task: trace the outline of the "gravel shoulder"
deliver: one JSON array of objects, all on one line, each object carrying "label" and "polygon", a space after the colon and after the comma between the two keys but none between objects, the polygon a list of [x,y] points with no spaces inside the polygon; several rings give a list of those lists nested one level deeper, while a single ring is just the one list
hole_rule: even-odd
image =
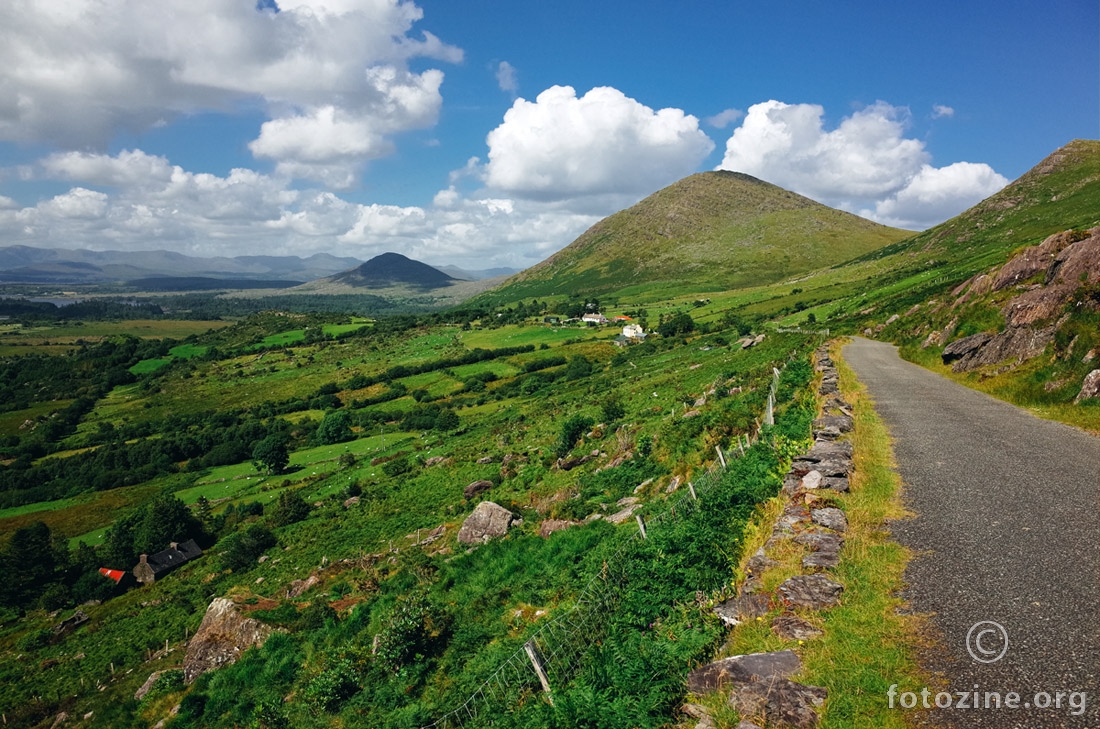
[{"label": "gravel shoulder", "polygon": [[[1019,708],[935,709],[919,715],[935,726],[984,727],[1056,727],[1100,729],[1100,438],[1058,423],[1042,420],[1026,411],[957,384],[899,358],[894,346],[857,338],[843,348],[843,356],[867,389],[893,438],[898,469],[904,483],[906,504],[916,515],[891,527],[894,538],[917,553],[906,572],[906,597],[914,611],[928,615],[942,642],[930,655],[925,668],[945,676],[946,686],[929,689],[952,692],[957,705],[963,693],[998,692],[1005,703],[1011,691],[1019,695]],[[968,632],[981,621],[994,621],[1007,631],[1008,649],[1000,660],[982,664],[968,653]],[[1003,645],[999,635],[987,632],[977,646],[972,632],[969,647],[983,658],[992,657]],[[921,687],[899,686],[899,691],[920,691]]]}]

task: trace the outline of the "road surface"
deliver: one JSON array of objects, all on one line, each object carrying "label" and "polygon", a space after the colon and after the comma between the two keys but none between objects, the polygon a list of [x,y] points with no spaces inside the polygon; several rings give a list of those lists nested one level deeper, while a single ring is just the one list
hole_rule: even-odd
[{"label": "road surface", "polygon": [[[1037,418],[1024,410],[969,389],[899,358],[893,345],[858,338],[843,348],[843,356],[866,387],[892,436],[906,504],[917,516],[891,526],[895,538],[917,554],[907,570],[905,596],[916,613],[928,613],[941,641],[922,662],[946,678],[947,687],[932,686],[924,698],[919,687],[898,686],[895,706],[903,699],[934,705],[938,693],[952,692],[952,707],[919,712],[917,722],[933,726],[1017,728],[1058,727],[1100,729],[1100,439],[1075,428]],[[986,693],[1000,693],[1003,708],[995,709],[996,699]],[[972,704],[977,691],[980,709],[958,707]]]}]

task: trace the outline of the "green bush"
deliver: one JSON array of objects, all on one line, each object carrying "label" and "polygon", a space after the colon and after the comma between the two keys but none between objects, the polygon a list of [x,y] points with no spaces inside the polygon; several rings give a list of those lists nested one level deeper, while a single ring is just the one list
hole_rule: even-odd
[{"label": "green bush", "polygon": [[554,452],[557,457],[563,457],[571,451],[581,437],[595,424],[593,419],[587,416],[575,415],[569,418],[562,424],[558,440],[555,446]]}]

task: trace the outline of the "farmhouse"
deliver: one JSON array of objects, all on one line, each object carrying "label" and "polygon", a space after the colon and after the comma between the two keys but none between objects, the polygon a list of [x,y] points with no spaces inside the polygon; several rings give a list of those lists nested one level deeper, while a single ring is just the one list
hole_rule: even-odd
[{"label": "farmhouse", "polygon": [[157,578],[162,576],[174,569],[202,555],[202,550],[193,539],[182,543],[171,542],[168,549],[151,555],[141,554],[138,563],[133,570],[133,574],[136,580],[144,584],[152,584]]},{"label": "farmhouse", "polygon": [[607,317],[599,313],[589,313],[582,316],[581,320],[587,324],[597,324],[602,325],[608,323]]},{"label": "farmhouse", "polygon": [[645,339],[645,334],[643,329],[640,325],[634,324],[628,324],[623,327],[622,331],[622,335],[628,339],[637,340]]}]

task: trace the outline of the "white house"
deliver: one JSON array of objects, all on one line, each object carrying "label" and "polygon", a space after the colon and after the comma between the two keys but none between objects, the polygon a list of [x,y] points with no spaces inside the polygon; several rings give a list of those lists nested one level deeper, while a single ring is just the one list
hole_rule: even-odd
[{"label": "white house", "polygon": [[603,325],[608,322],[607,318],[603,315],[599,313],[587,313],[582,316],[581,320],[586,323]]},{"label": "white house", "polygon": [[637,324],[628,324],[623,327],[622,332],[623,336],[629,339],[641,339],[645,338],[645,334],[641,326]]}]

